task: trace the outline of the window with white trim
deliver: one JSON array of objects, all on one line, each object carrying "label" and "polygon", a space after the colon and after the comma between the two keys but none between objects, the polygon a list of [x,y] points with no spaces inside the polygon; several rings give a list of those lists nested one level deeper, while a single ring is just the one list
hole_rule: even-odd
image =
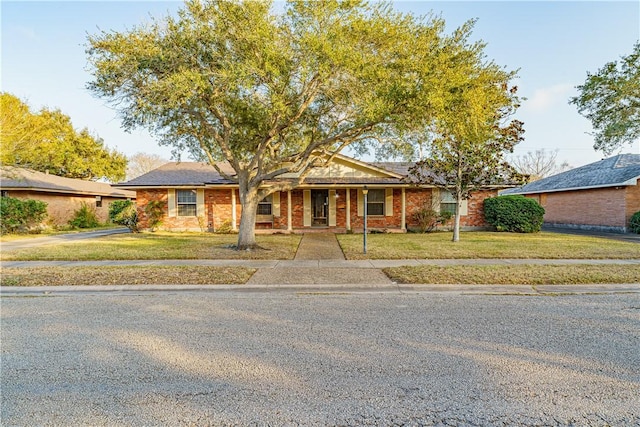
[{"label": "window with white trim", "polygon": [[176,190],[176,194],[177,216],[197,216],[197,195],[196,190]]},{"label": "window with white trim", "polygon": [[385,213],[385,189],[369,189],[367,196],[367,215],[376,216],[383,216]]},{"label": "window with white trim", "polygon": [[452,192],[446,191],[441,191],[440,211],[441,213],[445,212],[449,212],[453,215],[455,215],[457,207],[457,202]]},{"label": "window with white trim", "polygon": [[258,203],[257,212],[258,215],[272,215],[272,195],[269,195],[263,199]]}]

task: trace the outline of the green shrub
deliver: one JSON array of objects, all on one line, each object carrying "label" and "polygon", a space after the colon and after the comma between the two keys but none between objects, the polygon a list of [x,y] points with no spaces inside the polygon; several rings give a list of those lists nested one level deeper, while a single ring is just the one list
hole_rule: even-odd
[{"label": "green shrub", "polygon": [[631,216],[630,221],[630,231],[637,234],[640,234],[640,211],[638,211]]},{"label": "green shrub", "polygon": [[431,232],[439,225],[445,224],[451,219],[452,215],[451,213],[447,211],[439,212],[427,206],[423,206],[421,209],[413,213],[412,217],[413,221],[417,223],[421,233]]},{"label": "green shrub", "polygon": [[9,197],[0,197],[0,231],[2,234],[20,232],[26,232],[35,226],[40,224],[47,217],[47,203],[38,200],[20,199]]},{"label": "green shrub", "polygon": [[134,202],[129,200],[118,200],[111,203],[109,207],[109,220],[114,223],[125,226],[133,232],[138,232],[138,216],[136,206]]},{"label": "green shrub", "polygon": [[151,231],[155,231],[162,223],[162,219],[164,215],[164,209],[166,205],[165,201],[157,200],[151,200],[145,207],[145,213],[148,219],[148,225]]},{"label": "green shrub", "polygon": [[519,195],[508,195],[484,199],[484,213],[486,221],[490,224],[496,227],[497,231],[503,231],[527,233],[538,232],[541,228],[545,211],[535,200]]},{"label": "green shrub", "polygon": [[74,212],[74,217],[68,223],[74,228],[94,228],[100,226],[100,224],[97,218],[94,208],[83,201],[80,208]]}]

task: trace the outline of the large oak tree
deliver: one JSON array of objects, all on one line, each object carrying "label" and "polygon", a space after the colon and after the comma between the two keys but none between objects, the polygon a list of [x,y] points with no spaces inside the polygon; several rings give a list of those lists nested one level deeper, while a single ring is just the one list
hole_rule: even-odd
[{"label": "large oak tree", "polygon": [[102,139],[91,134],[87,128],[76,130],[73,126],[69,117],[57,109],[53,110],[45,108],[33,113],[27,104],[15,96],[8,93],[0,93],[0,139],[2,143],[0,161],[1,165],[18,166],[71,178],[90,180],[108,179],[115,182],[125,178],[126,156],[105,146]]},{"label": "large oak tree", "polygon": [[[297,183],[273,180],[284,174],[295,174],[302,180],[311,169],[326,164],[334,154],[351,144],[373,141],[383,142],[440,114],[444,107],[443,85],[458,62],[464,62],[468,48],[460,35],[446,36],[442,19],[397,13],[388,3],[368,3],[358,0],[288,1],[279,15],[274,12],[271,1],[207,1],[189,0],[178,13],[120,33],[104,31],[89,37],[87,53],[94,79],[88,86],[96,95],[109,99],[118,110],[126,129],[145,127],[157,135],[161,144],[173,146],[176,153],[187,151],[200,158],[204,157],[225,177],[238,183],[242,213],[237,247],[243,249],[255,246],[255,217],[258,202],[270,193],[292,188]],[[229,176],[216,165],[221,160],[228,162],[235,172]],[[471,31],[468,24],[462,32]]]}]

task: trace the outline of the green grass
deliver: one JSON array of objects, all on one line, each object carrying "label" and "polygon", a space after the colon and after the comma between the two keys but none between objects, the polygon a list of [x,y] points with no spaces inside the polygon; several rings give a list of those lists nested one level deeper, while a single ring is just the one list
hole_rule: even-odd
[{"label": "green grass", "polygon": [[386,268],[382,271],[392,280],[398,283],[409,284],[487,284],[510,285],[581,284],[640,283],[640,265],[610,265],[523,265],[499,266],[495,265],[485,266],[413,266]]},{"label": "green grass", "polygon": [[488,232],[462,232],[459,242],[451,242],[452,233],[446,232],[423,234],[372,234],[367,236],[367,255],[363,254],[363,236],[354,234],[338,235],[338,240],[347,259],[353,260],[364,259],[438,259],[509,258],[524,259],[531,258],[554,259],[635,259],[640,258],[640,245],[636,243],[593,237],[544,232],[527,234]]},{"label": "green grass", "polygon": [[231,248],[237,241],[237,235],[222,235],[207,233],[179,233],[157,232],[153,233],[121,234],[83,240],[71,243],[41,246],[40,247],[3,252],[1,256],[3,261],[12,260],[26,261],[31,260],[63,260],[68,261],[91,260],[119,260],[192,259],[293,259],[301,238],[301,235],[256,235],[256,242],[265,250],[245,251],[236,251]]},{"label": "green grass", "polygon": [[99,268],[91,267],[53,267],[44,269],[40,268],[6,268],[2,270],[1,285],[6,286],[27,286],[98,285],[121,285],[142,284],[146,285],[187,284],[245,284],[255,271],[254,269],[239,267],[181,266],[107,266]]}]

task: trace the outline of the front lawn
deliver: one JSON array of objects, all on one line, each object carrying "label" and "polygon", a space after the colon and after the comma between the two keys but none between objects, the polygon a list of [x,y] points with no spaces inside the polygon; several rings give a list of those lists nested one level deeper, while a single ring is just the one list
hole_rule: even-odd
[{"label": "front lawn", "polygon": [[525,259],[530,258],[553,259],[633,259],[640,258],[640,244],[593,237],[544,232],[527,234],[488,232],[462,232],[460,241],[455,243],[451,241],[452,233],[446,232],[436,232],[424,234],[371,234],[367,236],[367,255],[363,254],[363,234],[338,235],[338,240],[347,259],[353,260],[366,259],[441,259],[506,258]]},{"label": "front lawn", "polygon": [[502,285],[593,284],[640,283],[640,265],[620,265],[611,264],[607,265],[513,265],[465,266],[410,266],[396,267],[383,269],[384,273],[392,280],[398,283],[409,284],[495,284]]},{"label": "front lawn", "polygon": [[257,242],[265,250],[245,251],[236,251],[231,248],[237,241],[237,235],[223,235],[207,233],[179,233],[157,232],[153,233],[119,234],[92,239],[88,239],[70,243],[42,246],[33,248],[2,252],[1,256],[3,261],[14,260],[63,260],[68,261],[91,260],[135,260],[178,259],[251,259],[255,260],[274,259],[293,259],[300,241],[301,235],[256,235]]},{"label": "front lawn", "polygon": [[123,285],[142,284],[146,285],[187,284],[202,284],[206,285],[223,284],[245,284],[255,271],[254,269],[240,267],[180,266],[105,266],[100,268],[92,267],[52,267],[44,269],[40,268],[6,268],[2,270],[1,285],[6,286],[50,286],[73,285]]}]

